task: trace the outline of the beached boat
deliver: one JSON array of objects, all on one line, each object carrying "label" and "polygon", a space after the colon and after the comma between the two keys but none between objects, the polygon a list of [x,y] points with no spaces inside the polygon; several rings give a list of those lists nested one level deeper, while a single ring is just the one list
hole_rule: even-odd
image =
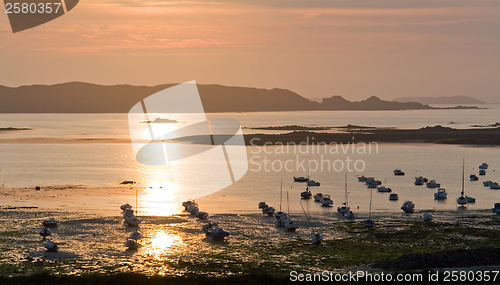
[{"label": "beached boat", "polygon": [[264,209],[265,208],[269,206],[264,202],[259,202],[258,206],[260,209]]},{"label": "beached boat", "polygon": [[312,236],[311,237],[312,242],[314,245],[318,245],[321,244],[321,243],[323,239],[323,235],[321,233],[317,233]]},{"label": "beached boat", "polygon": [[397,201],[399,199],[398,194],[393,193],[389,195],[389,200],[392,201]]},{"label": "beached boat", "polygon": [[492,208],[492,212],[498,215],[500,215],[500,203],[495,203],[494,206],[494,208]]},{"label": "beached boat", "polygon": [[280,218],[276,220],[275,225],[277,227],[285,227],[285,226],[289,219],[287,216],[282,217],[284,218]]},{"label": "beached boat", "polygon": [[397,176],[401,176],[405,175],[405,172],[402,171],[398,169],[397,169],[393,171],[395,173],[393,174]]},{"label": "beached boat", "polygon": [[143,238],[142,234],[136,231],[132,233],[131,233],[129,237],[129,239],[136,240],[142,239]]},{"label": "beached boat", "polygon": [[470,176],[470,181],[478,181],[479,180],[478,176],[477,176],[473,174],[471,175]]},{"label": "beached boat", "polygon": [[377,188],[377,191],[380,192],[385,192],[389,193],[392,192],[392,189],[384,186],[381,186]]},{"label": "beached boat", "polygon": [[50,229],[46,228],[43,228],[40,232],[39,234],[45,239],[46,237],[51,235],[51,233]]},{"label": "beached boat", "polygon": [[262,211],[262,212],[264,215],[273,216],[274,212],[275,214],[275,209],[272,207],[265,207],[267,208],[263,208]]},{"label": "beached boat", "polygon": [[365,227],[373,227],[375,226],[375,222],[370,219],[368,219],[364,221],[363,224]]},{"label": "beached boat", "polygon": [[405,213],[414,213],[415,211],[415,204],[411,201],[408,201],[404,202],[401,208]]},{"label": "beached boat", "polygon": [[125,241],[125,245],[128,249],[132,250],[135,250],[141,247],[141,245],[135,240],[131,239],[127,239],[126,243]]},{"label": "beached boat", "polygon": [[211,237],[213,239],[219,240],[223,240],[224,238],[229,236],[230,234],[222,229],[218,227],[218,224],[214,222],[210,221],[210,222],[203,226],[202,229],[205,233],[207,237]]},{"label": "beached boat", "polygon": [[315,180],[310,180],[308,181],[307,182],[307,186],[320,186],[320,182],[314,181]]},{"label": "beached boat", "polygon": [[330,197],[330,195],[323,195],[322,199],[321,200],[321,205],[325,207],[329,207],[333,205],[333,201]]},{"label": "beached boat", "polygon": [[[297,228],[299,228],[298,224],[294,223],[289,215],[281,222],[284,222],[284,227],[290,232],[295,232]],[[289,202],[289,194],[287,190],[287,202],[288,212],[290,215]],[[281,224],[280,225],[281,227]]]},{"label": "beached boat", "polygon": [[337,208],[337,212],[342,215],[346,215],[347,214],[350,212],[353,213],[350,211],[350,207],[348,205],[348,200],[347,183],[347,172],[345,175],[345,200],[342,206]]},{"label": "beached boat", "polygon": [[312,194],[308,188],[308,186],[305,191],[301,192],[301,199],[311,199],[312,195]]},{"label": "beached boat", "polygon": [[441,187],[441,184],[438,183],[434,180],[432,180],[426,183],[426,185],[427,188],[437,188]]},{"label": "beached boat", "polygon": [[192,205],[197,207],[199,205],[193,200],[189,200],[184,202],[183,201],[182,206],[184,206],[184,210],[187,211],[189,207],[190,206]]},{"label": "beached boat", "polygon": [[488,169],[489,165],[486,163],[482,163],[479,167],[479,169],[484,170]]},{"label": "beached boat", "polygon": [[58,222],[54,219],[53,218],[42,222],[42,225],[47,228],[53,227],[57,227],[58,226]]},{"label": "beached boat", "polygon": [[193,205],[189,205],[187,209],[187,212],[191,214],[191,215],[195,215],[199,212],[199,208],[196,206],[192,204]]},{"label": "beached boat", "polygon": [[354,219],[355,217],[354,213],[351,211],[349,211],[349,212],[345,214],[345,217],[348,219]]},{"label": "beached boat", "polygon": [[125,205],[121,205],[120,208],[122,211],[128,210],[132,209],[132,206],[128,204],[123,204]]},{"label": "beached boat", "polygon": [[195,216],[199,219],[205,219],[207,218],[209,214],[206,212],[202,212],[200,211],[196,213]]},{"label": "beached boat", "polygon": [[313,197],[315,202],[321,202],[321,200],[323,196],[323,194],[321,193],[316,193]]},{"label": "beached boat", "polygon": [[44,247],[48,250],[46,251],[53,252],[57,252],[59,248],[57,244],[57,243],[51,241],[47,241],[44,243]]},{"label": "beached boat", "polygon": [[447,199],[447,194],[445,189],[443,188],[438,188],[438,192],[434,193],[435,200],[436,199]]},{"label": "beached boat", "polygon": [[131,226],[138,226],[141,222],[141,220],[136,217],[133,210],[127,210],[123,212],[123,218],[128,225]]},{"label": "beached boat", "polygon": [[431,221],[433,220],[433,216],[430,214],[427,213],[422,216],[425,222],[426,221]]}]

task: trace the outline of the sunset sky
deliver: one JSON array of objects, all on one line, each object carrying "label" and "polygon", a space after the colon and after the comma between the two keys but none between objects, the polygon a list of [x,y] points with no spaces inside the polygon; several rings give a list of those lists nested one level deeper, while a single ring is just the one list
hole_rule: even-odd
[{"label": "sunset sky", "polygon": [[6,14],[0,15],[0,84],[10,86],[81,81],[103,84],[153,85],[195,80],[199,83],[209,83],[266,88],[286,88],[308,97],[326,97],[340,95],[353,100],[364,99],[373,95],[388,99],[404,96],[443,96],[468,95],[490,102],[500,102],[500,1],[473,0],[469,1],[418,0],[414,1],[340,1],[252,0],[171,1],[123,0],[119,1],[81,0],[79,4],[66,15],[39,27],[13,34]]}]

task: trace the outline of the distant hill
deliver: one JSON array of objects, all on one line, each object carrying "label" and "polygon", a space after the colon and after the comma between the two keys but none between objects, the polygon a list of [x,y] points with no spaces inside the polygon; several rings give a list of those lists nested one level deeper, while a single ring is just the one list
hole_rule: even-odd
[{"label": "distant hill", "polygon": [[428,105],[437,104],[450,104],[454,105],[459,104],[487,104],[484,102],[469,96],[453,96],[451,97],[403,97],[394,99],[393,101],[402,102],[417,102],[423,104],[430,104]]},{"label": "distant hill", "polygon": [[[127,113],[131,107],[144,98],[166,88],[170,87],[176,84],[169,84],[153,86],[110,85],[101,85],[78,82],[50,85],[35,85],[15,87],[0,86],[0,112],[5,113]],[[295,111],[318,110],[393,110],[432,109],[433,107],[418,103],[405,103],[384,101],[376,97],[371,97],[365,100],[357,102],[351,102],[339,96],[324,99],[321,103],[311,101],[290,90],[282,89],[265,89],[198,84],[199,93],[206,112],[246,112],[269,111]]]}]

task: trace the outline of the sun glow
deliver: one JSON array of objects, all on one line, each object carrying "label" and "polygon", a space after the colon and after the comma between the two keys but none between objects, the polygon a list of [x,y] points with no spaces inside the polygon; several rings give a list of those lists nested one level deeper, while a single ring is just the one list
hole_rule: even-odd
[{"label": "sun glow", "polygon": [[176,185],[171,182],[160,182],[152,182],[146,187],[145,192],[141,200],[142,200],[143,208],[142,212],[146,215],[159,216],[167,216],[175,214],[181,213],[181,202],[177,194],[177,190]]}]

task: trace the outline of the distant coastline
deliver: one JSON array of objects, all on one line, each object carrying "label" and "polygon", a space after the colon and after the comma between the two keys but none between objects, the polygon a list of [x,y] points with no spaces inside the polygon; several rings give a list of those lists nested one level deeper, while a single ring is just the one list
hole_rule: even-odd
[{"label": "distant coastline", "polygon": [[[136,103],[157,92],[175,85],[171,84],[152,86],[110,85],[101,85],[79,82],[71,82],[53,85],[35,85],[15,87],[0,86],[0,113],[128,113]],[[416,102],[403,102],[386,101],[374,96],[360,101],[350,101],[340,96],[332,96],[319,102],[312,101],[292,91],[285,89],[262,89],[256,88],[227,86],[212,84],[197,84],[205,112],[211,113],[222,112],[265,112],[288,111],[347,111],[360,110],[364,111],[395,110],[455,109],[480,109],[476,106],[460,106],[442,108]]]}]

